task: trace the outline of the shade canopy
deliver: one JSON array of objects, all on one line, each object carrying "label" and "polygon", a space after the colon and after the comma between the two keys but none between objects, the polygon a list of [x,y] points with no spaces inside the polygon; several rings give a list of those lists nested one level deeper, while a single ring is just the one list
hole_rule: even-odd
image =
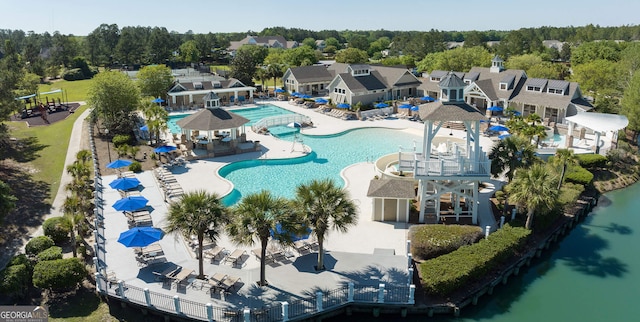
[{"label": "shade canopy", "polygon": [[350,105],[346,103],[341,103],[336,106],[336,107],[341,109],[345,109],[350,108]]},{"label": "shade canopy", "polygon": [[419,106],[411,106],[410,109],[412,111],[419,111],[420,107],[419,109]]},{"label": "shade canopy", "polygon": [[148,201],[145,197],[139,196],[129,196],[131,197],[126,197],[119,200],[115,202],[112,206],[115,210],[120,211],[135,211],[143,208],[147,206]]},{"label": "shade canopy", "polygon": [[140,181],[136,178],[130,178],[124,177],[126,178],[120,178],[115,180],[110,183],[109,184],[111,188],[119,190],[127,190],[135,188],[139,186],[140,185]]},{"label": "shade canopy", "polygon": [[295,96],[297,96],[295,97],[302,95],[302,94],[298,92],[294,92],[290,95]]},{"label": "shade canopy", "polygon": [[500,138],[501,140],[511,136],[511,134],[506,133],[508,134],[503,134],[498,136],[499,140]]},{"label": "shade canopy", "polygon": [[168,145],[164,145],[156,148],[154,150],[155,153],[165,153],[173,151],[177,149],[177,147]]},{"label": "shade canopy", "polygon": [[383,102],[382,102],[375,104],[374,107],[377,108],[385,108],[389,106],[389,105]]},{"label": "shade canopy", "polygon": [[294,242],[299,240],[308,239],[311,233],[311,229],[307,227],[305,231],[305,233],[299,235],[291,232],[287,232],[287,231],[283,229],[282,225],[279,223],[277,223],[275,229],[275,233],[274,230],[270,230],[270,232],[271,236],[275,239],[279,239],[279,237],[288,235],[290,239]]},{"label": "shade canopy", "polygon": [[287,123],[287,127],[292,128],[301,128],[301,124],[297,122],[292,122],[288,124]]},{"label": "shade canopy", "polygon": [[427,95],[420,98],[421,101],[425,101],[430,102],[435,101],[435,98],[434,98],[430,96]]},{"label": "shade canopy", "polygon": [[278,88],[273,91],[276,93],[283,93],[286,91],[280,88]]},{"label": "shade canopy", "polygon": [[149,131],[149,129],[147,125],[145,125],[139,128],[141,129],[139,130],[144,131]]},{"label": "shade canopy", "polygon": [[118,159],[106,165],[107,168],[111,168],[114,169],[128,166],[132,164],[133,162],[129,160]]},{"label": "shade canopy", "polygon": [[403,104],[397,107],[400,109],[409,109],[413,106],[410,104]]},{"label": "shade canopy", "polygon": [[486,109],[493,112],[498,112],[503,111],[503,108],[499,106],[492,106]]},{"label": "shade canopy", "polygon": [[312,98],[312,96],[307,94],[303,94],[305,95],[300,95],[299,97],[304,99],[308,99]]},{"label": "shade canopy", "polygon": [[616,114],[598,113],[592,112],[580,112],[575,115],[564,118],[568,121],[593,130],[599,132],[617,131],[623,129],[628,126],[629,122],[627,116]]},{"label": "shade canopy", "polygon": [[165,100],[161,98],[156,98],[150,102],[155,103],[161,103],[165,102]]},{"label": "shade canopy", "polygon": [[149,245],[162,239],[163,235],[163,231],[157,228],[151,227],[135,227],[121,233],[118,239],[120,243],[127,247],[145,247]]},{"label": "shade canopy", "polygon": [[328,100],[327,100],[323,98],[318,98],[314,101],[317,103],[324,104],[328,103]]},{"label": "shade canopy", "polygon": [[228,129],[237,128],[249,122],[249,120],[242,116],[225,110],[220,108],[205,108],[178,121],[175,123],[183,129],[205,131],[225,130]]},{"label": "shade canopy", "polygon": [[506,131],[510,131],[508,130],[510,129],[505,126],[499,125],[495,125],[488,128],[490,129],[488,130],[497,132]]}]

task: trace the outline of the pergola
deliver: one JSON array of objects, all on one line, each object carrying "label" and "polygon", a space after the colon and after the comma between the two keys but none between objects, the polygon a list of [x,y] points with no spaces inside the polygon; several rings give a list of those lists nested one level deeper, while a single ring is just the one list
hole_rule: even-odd
[{"label": "pergola", "polygon": [[604,133],[612,132],[611,142],[617,141],[617,132],[627,126],[629,122],[626,116],[617,114],[612,114],[589,112],[580,112],[573,116],[565,117],[569,124],[568,133],[569,136],[566,141],[566,147],[572,147],[574,124],[593,130],[596,136],[595,143],[596,141],[596,153],[599,153],[600,141],[600,136]]},{"label": "pergola", "polygon": [[[242,116],[217,107],[203,109],[176,122],[182,129],[182,141],[190,141],[195,144],[206,145],[207,150],[213,150],[214,145],[221,143],[229,143],[230,146],[235,146],[237,142],[237,138],[246,132],[244,125],[250,121]],[[225,131],[229,131],[228,135],[220,135],[219,131]],[[193,135],[193,131],[198,131],[198,135]],[[205,131],[208,134],[200,134]]]}]

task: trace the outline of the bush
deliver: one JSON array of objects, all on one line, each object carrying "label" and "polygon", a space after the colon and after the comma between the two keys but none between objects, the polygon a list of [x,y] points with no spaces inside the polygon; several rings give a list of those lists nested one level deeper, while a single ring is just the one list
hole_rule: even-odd
[{"label": "bush", "polygon": [[37,257],[38,261],[48,261],[53,260],[62,259],[62,248],[57,246],[53,246],[37,254]]},{"label": "bush", "polygon": [[585,186],[590,185],[594,177],[594,175],[586,169],[580,166],[570,166],[567,170],[565,177],[565,182],[580,184],[580,185]]},{"label": "bush", "polygon": [[26,244],[25,248],[26,254],[31,255],[36,255],[41,252],[55,245],[54,241],[50,237],[46,236],[39,236],[32,239]]},{"label": "bush", "polygon": [[30,286],[31,274],[27,264],[18,264],[16,265],[11,265],[0,271],[0,293],[8,295],[14,298],[23,298]]},{"label": "bush", "polygon": [[52,239],[56,244],[60,244],[68,241],[70,232],[72,228],[70,222],[65,218],[60,216],[58,217],[53,217],[46,220],[43,224],[43,228],[44,234]]},{"label": "bush", "polygon": [[411,243],[411,252],[414,257],[425,260],[437,257],[451,252],[465,245],[473,244],[481,239],[483,235],[481,227],[476,226],[454,225],[419,225],[410,227],[409,236]]},{"label": "bush", "polygon": [[607,161],[608,161],[606,157],[599,154],[576,154],[577,158],[580,165],[581,166],[587,169],[594,169],[599,168],[606,167]]},{"label": "bush", "polygon": [[6,267],[11,266],[23,264],[29,266],[30,266],[31,261],[29,259],[25,254],[19,254],[11,258]]},{"label": "bush", "polygon": [[84,75],[81,69],[79,68],[74,68],[72,69],[66,70],[63,75],[63,79],[67,81],[70,81],[81,80],[85,79]]},{"label": "bush", "polygon": [[118,134],[113,137],[112,142],[116,148],[120,147],[120,146],[125,144],[129,144],[131,140],[131,136],[130,135],[122,134]]},{"label": "bush", "polygon": [[131,164],[130,164],[128,168],[130,172],[131,171],[137,173],[142,171],[142,166],[140,162],[135,161]]},{"label": "bush", "polygon": [[463,287],[468,287],[470,283],[482,277],[516,254],[523,246],[532,231],[519,227],[512,227],[507,223],[503,228],[490,235],[488,239],[484,239],[475,244],[462,247],[455,251],[421,263],[419,267],[422,286],[427,294],[438,295],[447,295]]},{"label": "bush", "polygon": [[69,258],[67,259],[60,259],[49,261],[41,261],[35,265],[33,275],[33,285],[39,288],[55,291],[66,291],[74,288],[86,277],[88,273],[83,263],[77,258]]}]

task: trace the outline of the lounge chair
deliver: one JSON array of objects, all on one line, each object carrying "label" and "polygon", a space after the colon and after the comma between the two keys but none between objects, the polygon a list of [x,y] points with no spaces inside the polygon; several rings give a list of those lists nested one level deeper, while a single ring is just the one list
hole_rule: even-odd
[{"label": "lounge chair", "polygon": [[242,279],[240,277],[232,276],[227,275],[225,279],[222,282],[220,286],[222,286],[220,287],[226,291],[224,292],[229,292],[234,289],[235,285]]}]

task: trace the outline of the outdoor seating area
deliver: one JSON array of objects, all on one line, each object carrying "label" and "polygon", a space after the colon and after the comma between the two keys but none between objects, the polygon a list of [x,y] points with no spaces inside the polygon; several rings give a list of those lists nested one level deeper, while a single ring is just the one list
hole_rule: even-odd
[{"label": "outdoor seating area", "polygon": [[184,193],[184,191],[181,186],[171,172],[163,167],[161,167],[154,170],[154,174],[164,195],[165,201],[170,203],[180,198]]}]

